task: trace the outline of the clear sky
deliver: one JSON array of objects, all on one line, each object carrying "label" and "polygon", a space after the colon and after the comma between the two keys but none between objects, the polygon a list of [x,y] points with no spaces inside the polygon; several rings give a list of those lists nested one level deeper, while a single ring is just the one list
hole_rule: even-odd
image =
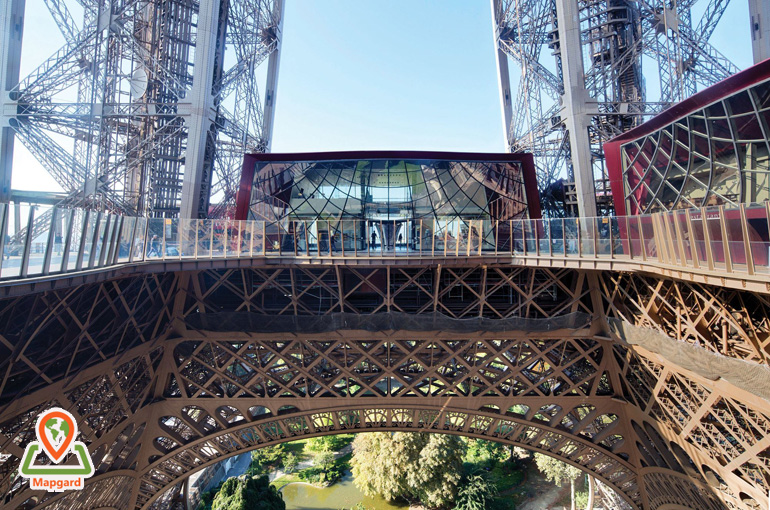
[{"label": "clear sky", "polygon": [[[491,24],[489,0],[286,0],[283,51],[279,76],[273,152],[369,149],[455,150],[500,152],[504,150]],[[64,43],[42,0],[28,0],[22,75],[27,73]],[[747,0],[733,0],[711,41],[741,68],[751,65]],[[56,190],[58,186],[17,141],[12,186],[19,189]],[[692,19],[698,20],[708,0],[696,2]],[[76,2],[68,2],[77,20],[81,18]],[[512,64],[512,80],[518,73]]]}]

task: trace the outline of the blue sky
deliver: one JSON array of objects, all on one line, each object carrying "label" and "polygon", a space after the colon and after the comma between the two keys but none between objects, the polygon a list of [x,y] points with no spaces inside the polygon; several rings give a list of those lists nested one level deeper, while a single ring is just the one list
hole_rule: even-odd
[{"label": "blue sky", "polygon": [[498,151],[504,150],[499,104],[490,8],[486,1],[406,1],[372,2],[333,0],[306,2],[288,0],[286,10],[283,53],[279,79],[279,92],[273,151],[287,151],[361,149],[414,149]]},{"label": "blue sky", "polygon": [[[279,76],[273,152],[369,149],[457,150],[498,152],[505,150],[500,113],[489,0],[286,0],[283,51]],[[23,76],[64,43],[42,0],[28,0],[22,72]],[[747,0],[734,0],[711,41],[741,68],[751,65]],[[17,141],[15,155],[13,186],[19,189],[58,190],[57,185]],[[699,0],[694,6],[693,19],[698,20],[708,0]],[[657,79],[650,71],[648,83]],[[512,80],[518,73],[512,64]],[[78,20],[83,14],[72,12]]]}]

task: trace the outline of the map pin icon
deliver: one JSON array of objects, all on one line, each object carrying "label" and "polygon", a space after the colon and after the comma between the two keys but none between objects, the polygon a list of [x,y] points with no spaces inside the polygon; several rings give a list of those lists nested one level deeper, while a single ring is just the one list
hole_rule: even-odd
[{"label": "map pin icon", "polygon": [[60,408],[51,408],[38,417],[36,432],[39,441],[42,445],[45,452],[52,461],[57,464],[62,460],[69,450],[72,443],[77,434],[77,427],[73,416],[68,412]]}]

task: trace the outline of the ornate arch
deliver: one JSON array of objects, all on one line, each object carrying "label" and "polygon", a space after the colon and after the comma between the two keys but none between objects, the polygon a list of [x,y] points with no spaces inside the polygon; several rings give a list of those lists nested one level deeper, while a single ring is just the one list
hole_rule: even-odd
[{"label": "ornate arch", "polygon": [[[446,278],[423,268],[403,270],[398,278],[384,268],[346,276],[319,267],[306,277],[314,295],[335,302],[342,315],[294,316],[308,305],[298,293],[300,270],[201,272],[95,284],[87,293],[52,291],[16,299],[0,308],[0,316],[13,325],[0,343],[20,346],[7,354],[10,377],[0,395],[0,491],[8,508],[35,506],[139,509],[170,504],[188,474],[237,453],[291,439],[354,430],[427,430],[496,440],[557,456],[604,480],[638,508],[656,510],[673,506],[702,510],[755,509],[770,483],[770,411],[766,400],[727,381],[690,371],[643,347],[626,344],[600,317],[588,315],[590,274],[566,269],[559,275],[499,268],[453,272]],[[55,404],[74,413],[98,471],[79,495],[55,495],[33,492],[13,476],[38,412]],[[370,303],[353,292],[377,279],[390,279],[391,294],[374,294]],[[286,315],[259,315],[269,301],[268,290],[292,296],[281,308]],[[600,296],[608,310],[627,323],[628,304],[607,293]],[[692,368],[712,354],[680,342]],[[61,308],[81,326],[66,329],[55,311]],[[413,290],[425,301],[420,309],[407,308]],[[430,307],[455,311],[455,318],[423,312]],[[58,350],[47,347],[46,338],[65,334]],[[452,290],[463,286],[472,296],[472,307]],[[657,301],[651,301],[644,320],[659,317]],[[432,299],[429,291],[431,282],[442,282]],[[350,292],[336,292],[335,282],[349,286]],[[41,317],[29,334],[23,329]],[[471,315],[472,321],[447,323]]]}]

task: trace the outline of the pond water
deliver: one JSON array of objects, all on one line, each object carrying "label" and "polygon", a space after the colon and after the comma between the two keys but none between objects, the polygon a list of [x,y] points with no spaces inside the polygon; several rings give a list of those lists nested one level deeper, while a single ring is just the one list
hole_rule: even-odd
[{"label": "pond water", "polygon": [[379,497],[373,498],[365,496],[353,483],[353,476],[348,473],[340,481],[328,488],[318,488],[308,484],[300,483],[287,484],[282,491],[287,510],[332,510],[349,509],[361,501],[367,509],[373,508],[377,510],[402,510],[408,508],[408,503],[404,502],[391,503]]}]

